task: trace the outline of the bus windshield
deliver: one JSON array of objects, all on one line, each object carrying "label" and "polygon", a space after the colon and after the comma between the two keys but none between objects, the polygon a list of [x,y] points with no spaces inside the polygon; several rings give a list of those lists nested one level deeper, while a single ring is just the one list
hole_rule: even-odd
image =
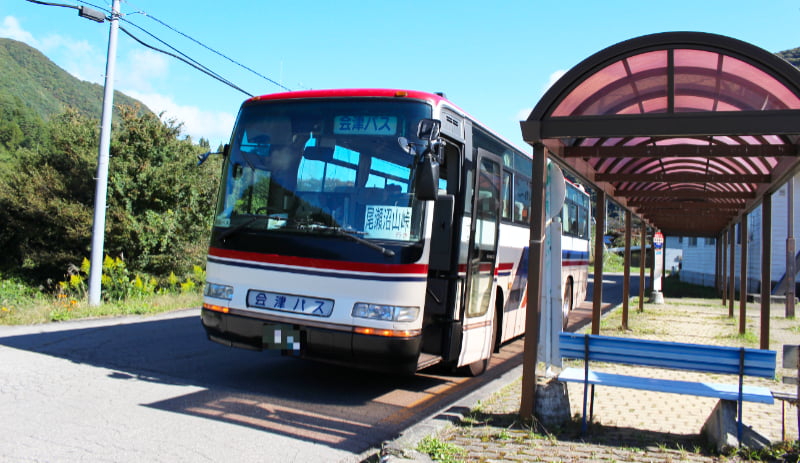
[{"label": "bus windshield", "polygon": [[218,238],[242,233],[325,235],[351,238],[357,241],[374,240],[415,243],[422,238],[422,203],[415,199],[413,188],[415,158],[399,146],[398,137],[404,137],[413,143],[423,144],[415,137],[419,119],[431,117],[431,106],[415,101],[351,100],[344,100],[253,101],[243,106],[239,115],[224,168],[214,225]]}]

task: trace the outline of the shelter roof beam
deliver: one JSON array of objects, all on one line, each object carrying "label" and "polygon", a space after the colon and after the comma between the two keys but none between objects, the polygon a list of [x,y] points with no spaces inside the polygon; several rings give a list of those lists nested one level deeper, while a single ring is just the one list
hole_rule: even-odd
[{"label": "shelter roof beam", "polygon": [[615,195],[630,198],[656,198],[687,199],[701,201],[705,199],[756,199],[756,193],[740,192],[724,192],[716,191],[694,190],[616,190]]},{"label": "shelter roof beam", "polygon": [[563,148],[563,156],[567,158],[639,158],[662,157],[702,157],[706,158],[717,157],[798,157],[798,146],[793,144],[775,145],[763,145],[674,145],[620,146],[575,146]]},{"label": "shelter roof beam", "polygon": [[800,133],[800,110],[767,110],[761,111],[660,113],[629,115],[615,115],[572,117],[554,117],[541,120],[531,120],[520,122],[524,140],[530,144],[551,138],[614,137],[668,137],[744,135],[796,135]]},{"label": "shelter roof beam", "polygon": [[771,175],[743,174],[712,174],[690,173],[665,173],[642,174],[610,173],[598,173],[594,176],[596,181],[620,182],[655,182],[678,183],[696,182],[705,183],[768,183],[771,179]]}]

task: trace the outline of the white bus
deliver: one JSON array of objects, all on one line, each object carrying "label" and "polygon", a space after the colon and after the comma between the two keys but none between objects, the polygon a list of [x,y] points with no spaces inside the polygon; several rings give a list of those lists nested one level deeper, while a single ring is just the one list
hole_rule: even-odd
[{"label": "white bus", "polygon": [[[492,133],[442,96],[418,91],[378,89],[354,89],[289,92],[251,98],[243,103],[225,157],[207,264],[207,280],[201,318],[209,339],[226,345],[260,350],[273,349],[306,358],[387,372],[410,373],[437,363],[482,374],[493,352],[504,342],[523,334],[525,324],[529,206],[532,195],[530,178],[531,158]],[[585,284],[575,277],[570,289]],[[584,297],[577,290],[569,301]]]}]

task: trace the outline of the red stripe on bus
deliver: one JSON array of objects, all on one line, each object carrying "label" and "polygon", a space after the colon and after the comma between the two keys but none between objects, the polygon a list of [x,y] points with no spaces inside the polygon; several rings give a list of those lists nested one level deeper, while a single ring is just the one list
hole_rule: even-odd
[{"label": "red stripe on bus", "polygon": [[372,273],[393,274],[422,274],[427,275],[428,266],[424,264],[380,264],[336,261],[332,260],[287,256],[221,249],[212,247],[209,251],[209,256],[265,263],[309,268]]}]

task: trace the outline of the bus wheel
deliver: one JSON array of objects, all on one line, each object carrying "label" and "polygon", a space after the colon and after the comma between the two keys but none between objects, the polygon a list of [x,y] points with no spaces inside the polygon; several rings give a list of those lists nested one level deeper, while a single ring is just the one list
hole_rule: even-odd
[{"label": "bus wheel", "polygon": [[566,330],[568,323],[568,318],[570,313],[573,309],[572,281],[568,279],[565,284],[565,290],[563,298],[562,306],[563,320],[563,329]]}]

